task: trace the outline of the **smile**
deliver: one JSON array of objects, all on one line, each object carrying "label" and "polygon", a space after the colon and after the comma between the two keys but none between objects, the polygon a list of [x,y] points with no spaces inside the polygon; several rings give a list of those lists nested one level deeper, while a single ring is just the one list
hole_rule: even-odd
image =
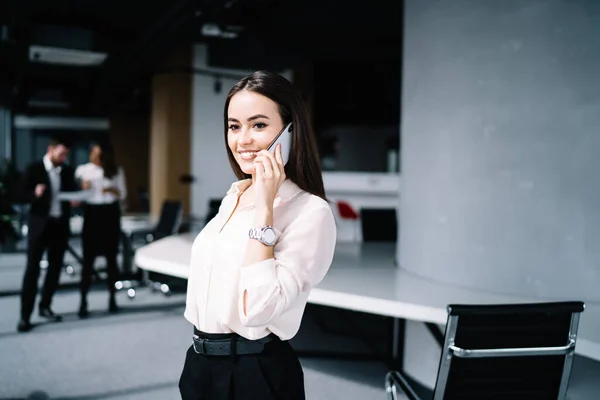
[{"label": "smile", "polygon": [[258,152],[256,151],[244,151],[242,152],[238,152],[242,160],[251,160],[255,158]]}]

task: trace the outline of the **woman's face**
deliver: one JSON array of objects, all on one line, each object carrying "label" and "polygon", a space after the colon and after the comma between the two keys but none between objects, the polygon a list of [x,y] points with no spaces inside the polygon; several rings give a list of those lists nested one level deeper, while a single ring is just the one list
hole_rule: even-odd
[{"label": "woman's face", "polygon": [[99,165],[101,164],[101,150],[100,146],[96,145],[95,145],[91,148],[89,156],[90,162],[94,164]]},{"label": "woman's face", "polygon": [[277,104],[268,98],[252,91],[242,90],[231,98],[228,109],[228,130],[227,137],[228,145],[242,171],[246,174],[254,174],[253,161],[258,151],[266,149],[283,128],[283,122],[279,113]]}]

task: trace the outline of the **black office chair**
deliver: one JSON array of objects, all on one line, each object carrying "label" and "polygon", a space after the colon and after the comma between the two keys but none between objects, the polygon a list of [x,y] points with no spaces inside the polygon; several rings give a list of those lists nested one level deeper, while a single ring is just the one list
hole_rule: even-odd
[{"label": "black office chair", "polygon": [[360,217],[363,240],[365,242],[379,241],[388,242],[397,242],[397,214],[395,209],[376,209],[362,208],[360,211]]},{"label": "black office chair", "polygon": [[220,199],[214,199],[214,198],[209,200],[208,212],[205,218],[205,224],[207,224],[218,214],[219,210],[222,200]]},{"label": "black office chair", "polygon": [[148,189],[142,186],[138,186],[137,188],[137,192],[140,203],[141,212],[148,213],[150,212],[150,204]]},{"label": "black office chair", "polygon": [[[430,398],[437,400],[459,399],[463,400],[476,399],[565,399],[572,367],[580,314],[584,309],[583,302],[558,302],[554,303],[500,305],[449,305],[444,345],[442,350],[435,389]],[[411,400],[421,399],[404,375],[398,371],[389,371],[385,378],[385,386],[388,400],[395,400],[401,392]]]},{"label": "black office chair", "polygon": [[162,207],[160,217],[154,230],[147,235],[146,236],[146,244],[173,234],[176,234],[181,224],[182,216],[182,203],[179,201],[164,201]]},{"label": "black office chair", "polygon": [[[144,239],[141,245],[146,245],[154,241],[177,233],[181,224],[182,216],[182,205],[181,201],[164,201],[161,211],[159,219],[154,229],[148,232],[144,235]],[[169,286],[161,284],[160,280],[164,277],[160,274],[149,274],[146,276],[137,276],[138,280],[130,279],[119,280],[115,284],[116,291],[126,290],[129,298],[133,299],[136,294],[135,287],[141,285],[150,285],[151,288],[158,288],[166,294],[170,294]],[[128,258],[133,258],[133,253],[135,253],[135,248],[127,250],[131,253]]]}]

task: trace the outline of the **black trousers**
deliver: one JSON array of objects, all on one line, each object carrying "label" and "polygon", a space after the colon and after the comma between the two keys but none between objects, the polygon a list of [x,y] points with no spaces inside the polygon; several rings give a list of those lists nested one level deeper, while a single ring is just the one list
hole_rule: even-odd
[{"label": "black trousers", "polygon": [[118,273],[117,258],[119,247],[119,242],[121,235],[121,228],[120,224],[121,212],[118,202],[98,205],[91,204],[87,204],[83,207],[84,217],[84,222],[82,232],[83,262],[83,267],[80,287],[82,303],[85,303],[90,286],[95,261],[97,256],[104,256],[106,259],[108,280],[107,278],[108,289],[111,296],[115,293],[114,283],[118,280]]},{"label": "black trousers", "polygon": [[45,251],[47,251],[47,256],[48,264],[39,308],[50,307],[52,299],[58,285],[61,269],[63,265],[65,251],[67,247],[69,234],[68,221],[48,217],[42,229],[30,229],[30,234],[28,238],[27,261],[21,292],[21,319],[28,321],[33,311],[38,288],[38,282],[40,271],[40,262]]},{"label": "black trousers", "polygon": [[[287,341],[281,341],[276,338],[272,341],[266,344],[263,353],[254,355],[220,356],[210,356],[197,354],[192,346],[188,349],[184,366],[179,382],[179,389],[183,400],[305,400],[303,371],[297,356]],[[202,334],[199,336],[211,339],[218,339],[231,338],[230,334]]]}]

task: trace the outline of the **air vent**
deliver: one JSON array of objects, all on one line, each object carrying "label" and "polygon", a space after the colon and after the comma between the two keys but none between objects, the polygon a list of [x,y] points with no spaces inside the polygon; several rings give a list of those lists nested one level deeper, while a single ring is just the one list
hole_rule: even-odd
[{"label": "air vent", "polygon": [[29,50],[29,58],[31,62],[77,66],[99,66],[105,61],[107,54],[105,53],[71,49],[33,45]]}]

